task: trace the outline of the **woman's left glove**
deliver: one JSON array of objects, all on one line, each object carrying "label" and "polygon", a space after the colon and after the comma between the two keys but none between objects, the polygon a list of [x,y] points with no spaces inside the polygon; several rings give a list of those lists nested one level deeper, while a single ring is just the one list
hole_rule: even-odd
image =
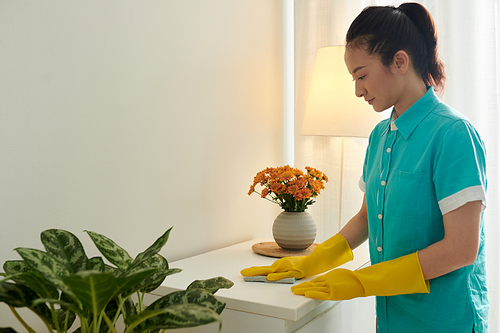
[{"label": "woman's left glove", "polygon": [[422,293],[430,293],[429,281],[425,281],[423,275],[418,257],[418,252],[412,254],[384,262],[379,263],[357,271],[352,271],[345,269],[335,269],[319,277],[292,287],[291,289],[295,294],[321,300],[346,300],[358,297],[373,296],[390,296],[403,294]]},{"label": "woman's left glove", "polygon": [[341,234],[337,234],[326,241],[318,245],[309,255],[305,256],[285,257],[277,260],[270,266],[256,266],[244,269],[240,272],[244,276],[266,275],[269,281],[275,281],[281,279],[293,277],[298,279],[319,274],[339,266],[353,259],[353,254],[348,242]]}]

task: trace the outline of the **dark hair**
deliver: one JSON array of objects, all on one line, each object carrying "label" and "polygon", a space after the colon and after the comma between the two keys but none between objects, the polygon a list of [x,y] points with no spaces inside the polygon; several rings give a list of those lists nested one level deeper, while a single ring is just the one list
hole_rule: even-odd
[{"label": "dark hair", "polygon": [[444,65],[438,55],[438,39],[436,27],[430,14],[422,5],[415,3],[403,3],[399,7],[389,6],[371,6],[364,9],[351,24],[346,36],[346,46],[364,46],[369,54],[378,54],[383,65],[388,66],[392,63],[395,53],[403,49],[411,58],[414,70],[421,76],[426,85],[434,86],[437,91],[444,90],[445,72]]}]

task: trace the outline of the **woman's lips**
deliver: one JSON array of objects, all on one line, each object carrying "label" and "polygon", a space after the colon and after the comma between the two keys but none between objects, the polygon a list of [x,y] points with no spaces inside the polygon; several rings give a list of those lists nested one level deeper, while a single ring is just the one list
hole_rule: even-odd
[{"label": "woman's lips", "polygon": [[369,100],[366,100],[366,101],[369,105],[373,105],[372,104],[374,100],[374,98],[373,98]]}]

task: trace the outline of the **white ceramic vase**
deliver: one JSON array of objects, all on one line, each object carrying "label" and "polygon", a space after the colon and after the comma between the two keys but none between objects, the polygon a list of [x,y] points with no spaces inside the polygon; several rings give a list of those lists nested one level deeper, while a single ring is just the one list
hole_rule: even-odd
[{"label": "white ceramic vase", "polygon": [[310,214],[306,212],[288,212],[282,211],[276,218],[273,225],[273,235],[276,242],[280,247],[286,250],[299,251],[307,249],[315,240],[317,228],[315,222]]}]

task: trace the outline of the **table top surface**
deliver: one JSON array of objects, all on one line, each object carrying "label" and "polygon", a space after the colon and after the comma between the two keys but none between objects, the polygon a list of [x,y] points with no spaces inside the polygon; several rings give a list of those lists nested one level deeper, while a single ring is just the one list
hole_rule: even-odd
[{"label": "table top surface", "polygon": [[[217,298],[227,303],[226,309],[230,309],[279,318],[296,321],[323,303],[324,301],[311,299],[293,294],[290,289],[292,285],[288,284],[265,283],[261,282],[245,282],[240,274],[241,269],[253,266],[267,266],[272,264],[277,258],[268,257],[257,254],[252,251],[252,245],[259,242],[268,241],[264,239],[256,239],[170,263],[170,268],[181,268],[182,272],[167,277],[161,286],[151,293],[157,295],[162,296],[177,290],[184,290],[193,280],[202,280],[220,276],[224,277],[234,282],[234,286],[229,289],[221,289],[215,294]],[[354,260],[339,267],[355,270],[365,265],[369,260],[368,248],[362,246],[354,251]],[[295,284],[315,278],[310,277],[296,282]]]}]

